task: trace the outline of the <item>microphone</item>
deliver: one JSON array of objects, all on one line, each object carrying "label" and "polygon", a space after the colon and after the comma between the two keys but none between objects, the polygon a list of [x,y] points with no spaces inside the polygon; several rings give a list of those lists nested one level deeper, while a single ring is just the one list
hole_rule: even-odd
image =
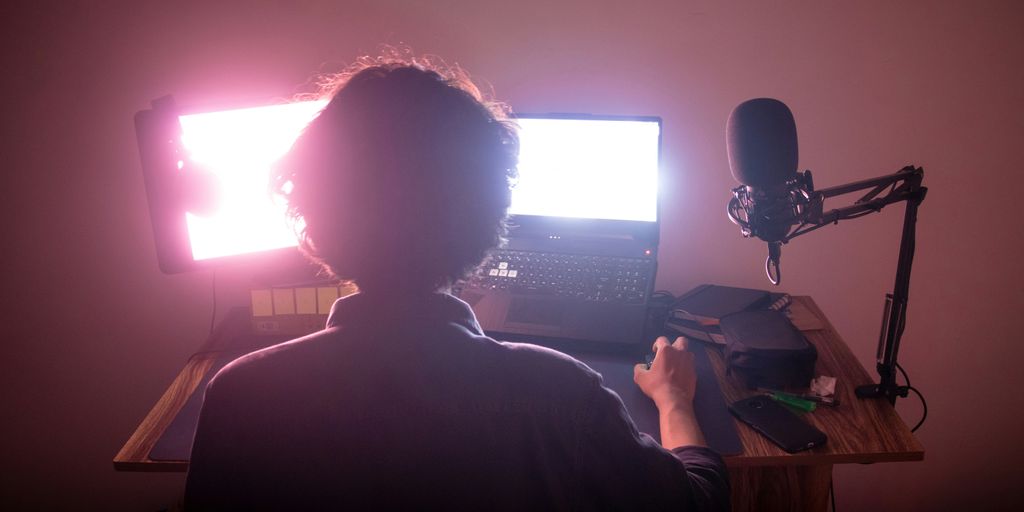
[{"label": "microphone", "polygon": [[730,219],[740,227],[745,238],[753,236],[768,242],[768,257],[766,261],[766,272],[770,281],[777,286],[781,278],[779,264],[782,244],[787,242],[791,229],[806,220],[813,184],[810,172],[797,173],[798,149],[795,121],[789,108],[783,102],[770,98],[759,98],[743,102],[732,111],[727,122],[727,148],[731,174],[742,185],[733,190],[733,199],[729,201],[728,211]]}]

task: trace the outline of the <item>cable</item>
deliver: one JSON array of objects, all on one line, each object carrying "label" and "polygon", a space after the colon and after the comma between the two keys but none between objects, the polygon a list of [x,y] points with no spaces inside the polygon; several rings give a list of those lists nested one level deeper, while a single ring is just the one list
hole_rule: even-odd
[{"label": "cable", "polygon": [[918,395],[918,396],[921,401],[923,409],[923,413],[921,418],[917,424],[911,429],[911,433],[916,432],[921,426],[927,418],[928,411],[927,404],[923,396],[920,391],[913,387],[908,387],[908,389]]},{"label": "cable", "polygon": [[896,367],[899,371],[900,371],[904,378],[906,382],[906,385],[908,388],[912,386],[908,375],[904,368],[898,363],[897,362]]},{"label": "cable", "polygon": [[650,296],[647,314],[648,327],[653,329],[660,334],[664,330],[666,321],[677,298],[671,292],[664,290],[656,290]]},{"label": "cable", "polygon": [[928,410],[926,401],[922,393],[916,388],[911,385],[909,376],[903,367],[897,362],[896,367],[902,374],[906,382],[906,387],[909,391],[913,391],[919,398],[921,402],[923,410],[922,416],[915,426],[911,428],[911,432],[914,433],[922,426],[926,419],[928,414]]},{"label": "cable", "polygon": [[786,236],[785,243],[794,238],[829,225],[836,225],[841,221],[850,220],[877,213],[881,212],[881,208],[865,211],[842,218],[826,224],[819,224],[809,227],[805,227],[808,223],[804,222],[795,228],[793,232]]},{"label": "cable", "polygon": [[[926,419],[928,414],[928,410],[927,403],[922,393],[916,388],[912,386],[909,376],[905,369],[897,362],[895,366],[900,372],[905,380],[906,384],[905,388],[909,391],[913,391],[918,397],[921,402],[923,410],[922,416],[915,426],[910,429],[911,433],[914,433],[922,426]],[[860,463],[866,465],[875,464],[873,463]]]}]

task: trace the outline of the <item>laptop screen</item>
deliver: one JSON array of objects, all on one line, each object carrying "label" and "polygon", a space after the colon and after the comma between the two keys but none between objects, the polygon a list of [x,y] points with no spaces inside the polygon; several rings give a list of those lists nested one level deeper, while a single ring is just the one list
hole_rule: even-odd
[{"label": "laptop screen", "polygon": [[657,222],[658,174],[661,126],[660,119],[652,117],[535,116],[519,115],[517,121],[520,126],[519,178],[513,190],[510,214],[583,219]]}]

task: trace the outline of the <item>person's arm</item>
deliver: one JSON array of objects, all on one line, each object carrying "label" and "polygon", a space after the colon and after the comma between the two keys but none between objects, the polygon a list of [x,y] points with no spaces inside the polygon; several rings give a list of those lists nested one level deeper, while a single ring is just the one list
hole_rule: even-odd
[{"label": "person's arm", "polygon": [[693,407],[693,400],[696,388],[696,376],[694,365],[693,354],[686,350],[686,338],[678,337],[671,345],[666,337],[658,337],[653,346],[655,357],[649,369],[643,364],[638,364],[634,369],[634,380],[643,392],[653,400],[659,411],[661,443],[667,450],[687,446],[706,446],[703,434],[697,422]]},{"label": "person's arm", "polygon": [[638,431],[618,395],[602,386],[597,386],[590,398],[583,436],[578,450],[583,476],[581,508],[710,510],[727,511],[730,506],[730,489],[727,469],[721,457],[711,449],[703,446],[703,435],[695,419],[692,403],[696,382],[691,355],[683,350],[685,341],[678,341],[674,347],[664,338],[655,343],[656,360],[651,371],[644,365],[635,370],[634,376],[641,387],[658,405],[660,413],[662,446],[649,436]]}]

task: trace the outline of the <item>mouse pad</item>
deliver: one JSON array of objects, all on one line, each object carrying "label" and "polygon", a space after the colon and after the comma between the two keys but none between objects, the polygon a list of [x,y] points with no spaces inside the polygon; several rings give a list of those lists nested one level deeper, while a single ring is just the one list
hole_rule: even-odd
[{"label": "mouse pad", "polygon": [[[704,346],[698,343],[690,343],[689,350],[693,352],[697,379],[697,387],[694,405],[696,416],[709,447],[724,456],[741,454],[742,444],[737,433],[734,419],[728,409]],[[603,376],[605,386],[616,392],[621,398],[639,430],[660,441],[659,414],[653,403],[633,382],[633,368],[637,362],[621,355],[586,353],[567,351],[574,357],[585,363]]]}]

